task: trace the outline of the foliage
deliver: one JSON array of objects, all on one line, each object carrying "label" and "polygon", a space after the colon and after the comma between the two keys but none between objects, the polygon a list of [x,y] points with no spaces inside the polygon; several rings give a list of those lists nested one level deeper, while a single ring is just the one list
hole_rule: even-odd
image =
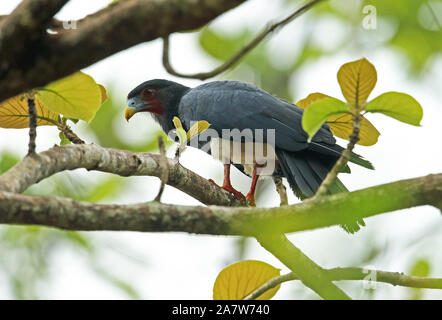
[{"label": "foliage", "polygon": [[57,125],[62,114],[65,118],[81,119],[89,122],[94,117],[96,112],[107,98],[106,91],[103,86],[96,84],[93,78],[81,72],[76,73],[60,80],[54,82],[44,87],[9,99],[0,104],[0,127],[9,128],[27,128],[29,125],[28,114],[29,116],[28,99],[34,99],[37,113],[37,125]]},{"label": "foliage", "polygon": [[[235,263],[223,269],[219,274],[216,279],[213,290],[213,296],[214,300],[240,300],[264,284],[269,280],[280,275],[280,270],[264,262],[253,260],[248,260]],[[272,298],[281,287],[279,285],[267,291],[256,299],[258,300],[268,300]]]},{"label": "foliage", "polygon": [[[325,2],[311,11],[311,21],[320,21],[333,19],[343,27],[335,37],[337,39],[330,53],[341,51],[343,52],[357,49],[363,52],[371,52],[381,49],[388,49],[399,54],[399,58],[405,58],[405,64],[412,75],[423,77],[430,71],[435,60],[442,50],[442,10],[440,1],[434,0],[405,0],[401,1],[369,0],[355,0],[350,3],[346,0],[336,0]],[[363,22],[371,12],[376,15],[376,24],[371,28],[364,28]],[[299,0],[286,0],[287,4],[291,6],[299,4]],[[367,10],[374,8],[374,12]]]},{"label": "foliage", "polygon": [[210,124],[206,121],[199,121],[192,125],[192,126],[187,132],[185,131],[179,118],[174,116],[173,121],[176,129],[175,130],[177,135],[179,139],[179,150],[184,151],[186,146],[189,141],[210,127]]},{"label": "foliage", "polygon": [[[377,76],[374,66],[364,58],[359,60],[345,64],[341,67],[338,73],[338,81],[347,103],[325,95],[316,93],[313,97],[316,98],[305,99],[301,104],[306,107],[302,121],[303,128],[309,135],[310,140],[326,120],[333,116],[331,126],[333,129],[335,119],[344,116],[350,116],[356,112],[364,111],[375,113],[381,113],[406,123],[419,126],[423,113],[422,107],[414,98],[404,93],[392,92],[385,93],[367,103],[367,99],[376,84]],[[372,126],[366,119],[362,121],[366,124],[361,129],[364,137],[369,136],[363,141],[367,146],[367,141],[376,143],[378,134],[377,130],[368,131]],[[352,126],[348,132],[343,133],[341,138],[348,139],[352,131]],[[338,129],[337,133],[342,133]]]}]

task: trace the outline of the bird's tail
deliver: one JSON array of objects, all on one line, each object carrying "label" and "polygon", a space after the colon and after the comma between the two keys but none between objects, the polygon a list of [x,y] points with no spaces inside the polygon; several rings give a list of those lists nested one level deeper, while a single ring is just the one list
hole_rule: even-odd
[{"label": "bird's tail", "polygon": [[[312,197],[315,194],[322,182],[336,162],[337,158],[324,156],[315,152],[308,150],[297,152],[289,152],[277,148],[276,152],[279,162],[280,168],[283,174],[287,179],[295,195],[301,199]],[[354,222],[341,225],[344,230],[350,233],[353,233],[359,230],[361,226],[365,226],[365,222],[361,219]],[[328,190],[328,194],[332,194],[349,191],[339,179],[335,179],[335,180]]]}]

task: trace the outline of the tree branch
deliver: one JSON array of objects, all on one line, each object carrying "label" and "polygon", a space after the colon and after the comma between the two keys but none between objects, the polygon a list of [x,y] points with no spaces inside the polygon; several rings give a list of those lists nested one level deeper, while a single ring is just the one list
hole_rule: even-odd
[{"label": "tree branch", "polygon": [[[160,166],[161,156],[147,153],[135,153],[128,151],[103,148],[96,145],[77,144],[79,145],[68,145],[61,147],[56,146],[31,158],[25,158],[15,166],[0,176],[0,191],[20,193],[32,185],[58,172],[82,168],[112,173],[123,176],[155,176],[160,178],[161,173]],[[191,171],[184,168],[175,160],[167,158],[169,170],[168,184],[186,193],[205,204],[212,205],[236,206],[241,204],[231,194]]]},{"label": "tree branch", "polygon": [[[324,269],[327,275],[332,281],[352,280],[365,280],[390,284],[394,286],[398,286],[427,289],[442,289],[442,278],[430,278],[411,276],[396,272],[391,272],[359,268],[334,268],[332,269]],[[270,279],[270,280],[245,297],[244,300],[254,300],[267,291],[287,281],[300,280],[293,272],[281,276]]]},{"label": "tree branch", "polygon": [[270,252],[277,258],[293,271],[304,284],[315,292],[321,297],[325,299],[338,300],[350,300],[349,296],[332,282],[324,270],[307,256],[299,249],[290,242],[285,235],[271,235],[259,236],[257,239],[264,248]]},{"label": "tree branch", "polygon": [[[44,33],[41,38],[31,44],[14,39],[15,45],[20,45],[20,49],[7,59],[10,54],[0,54],[0,101],[33,88],[39,87],[75,72],[118,52],[140,43],[153,40],[171,33],[199,28],[223,13],[242,3],[246,0],[126,0],[117,2],[77,22],[77,29],[55,29],[57,34]],[[2,19],[1,27],[6,29],[12,17]],[[61,3],[67,2],[62,0],[54,1],[50,0],[40,1],[33,0],[32,2]],[[3,45],[0,52],[9,51]]]},{"label": "tree branch", "polygon": [[36,146],[36,139],[37,133],[36,129],[37,125],[37,114],[35,106],[35,102],[34,97],[27,97],[28,110],[29,116],[29,132],[28,155],[32,155],[35,154]]},{"label": "tree branch", "polygon": [[161,184],[157,195],[154,200],[160,202],[163,193],[166,185],[168,181],[168,176],[169,172],[168,167],[168,162],[166,156],[166,152],[163,138],[164,137],[160,136],[158,138],[158,142],[161,159],[160,157],[160,176]]},{"label": "tree branch", "polygon": [[170,62],[169,55],[169,35],[163,37],[163,65],[168,73],[177,77],[204,80],[214,77],[224,72],[237,63],[242,58],[257,46],[270,34],[289,23],[306,11],[318,3],[325,0],[313,0],[300,8],[284,19],[278,22],[268,26],[251,41],[228,60],[213,70],[208,72],[189,74],[184,74],[179,72],[174,69]]},{"label": "tree branch", "polygon": [[286,188],[284,185],[281,177],[273,177],[273,180],[277,191],[280,197],[280,206],[287,205],[288,205],[288,200],[287,195]]},{"label": "tree branch", "polygon": [[[129,230],[152,232],[163,231],[193,232],[204,234],[242,235],[255,236],[271,232],[287,233],[313,229],[342,224],[355,219],[368,217],[387,212],[424,205],[432,205],[442,210],[442,174],[433,175],[390,183],[347,193],[342,193],[304,201],[298,204],[273,208],[205,207],[191,206],[185,207],[146,203],[134,205],[103,205],[78,202],[72,200],[42,197],[32,197],[9,193],[21,193],[30,186],[58,172],[82,168],[112,173],[123,176],[142,175],[160,176],[160,156],[147,153],[133,153],[128,151],[108,149],[93,145],[67,145],[63,147],[56,147],[31,157],[27,157],[0,177],[0,207],[0,223],[27,224],[37,224],[77,230],[127,230],[127,224],[121,224],[122,219],[134,219],[139,222]],[[236,206],[241,204],[231,194],[182,166],[175,160],[167,158],[169,173],[168,184],[209,205]],[[183,212],[189,213],[195,219],[189,226]],[[31,212],[27,208],[26,203],[33,203]],[[70,218],[69,225],[66,224],[66,213]],[[161,220],[155,213],[161,214]],[[94,215],[87,214],[93,211]]]},{"label": "tree branch", "polygon": [[12,65],[17,55],[23,55],[24,48],[35,46],[35,41],[39,40],[46,31],[48,25],[52,18],[69,0],[24,0],[19,4],[11,14],[0,20],[0,74]]},{"label": "tree branch", "polygon": [[71,142],[75,144],[85,144],[85,142],[75,134],[67,123],[62,121],[61,122],[60,118],[58,122],[55,122],[55,124],[60,132]]}]

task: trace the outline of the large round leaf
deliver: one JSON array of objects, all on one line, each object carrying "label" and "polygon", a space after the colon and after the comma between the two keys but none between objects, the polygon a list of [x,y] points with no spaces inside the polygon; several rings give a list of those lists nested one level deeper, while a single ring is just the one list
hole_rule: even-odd
[{"label": "large round leaf", "polygon": [[[216,279],[213,290],[213,296],[214,300],[238,300],[242,299],[249,294],[260,287],[271,279],[280,275],[280,270],[264,262],[252,260],[248,260],[235,263],[222,270]],[[280,288],[280,285],[267,291],[258,298],[258,300],[268,300],[272,298]]]},{"label": "large round leaf", "polygon": [[97,111],[101,105],[104,97],[102,88],[96,83],[92,77],[81,72],[77,72],[77,73],[52,83],[37,91],[36,98],[49,109],[55,112],[63,115],[68,118],[80,119],[87,121],[93,119]]},{"label": "large round leaf", "polygon": [[[331,130],[334,135],[340,138],[348,140],[353,130],[353,119],[351,114],[340,114],[338,115],[330,116],[326,122],[330,127]],[[378,140],[380,134],[378,130],[374,127],[372,123],[364,117],[362,115],[361,125],[358,144],[366,146],[370,146],[376,144]],[[320,93],[312,93],[304,99],[298,101],[297,106],[306,109],[309,105],[318,100],[326,98],[331,98],[330,96]]]},{"label": "large round leaf", "polygon": [[[25,94],[23,94],[9,99],[0,104],[0,127],[7,128],[29,128],[29,112],[27,98]],[[51,125],[55,125],[53,121],[57,121],[58,115],[54,112],[48,109],[37,100],[34,100],[35,104],[36,111],[37,117],[37,126]]]},{"label": "large round leaf", "polygon": [[366,107],[366,111],[384,114],[398,120],[412,125],[419,126],[423,116],[423,110],[421,106],[414,98],[409,95],[404,93],[394,92],[388,92],[379,96],[368,103]]},{"label": "large round leaf", "polygon": [[302,124],[303,128],[309,136],[309,141],[310,141],[323,124],[329,117],[343,115],[349,112],[347,105],[343,102],[338,99],[332,98],[326,98],[317,100],[308,106],[308,107],[304,112],[302,119]]},{"label": "large round leaf", "polygon": [[353,107],[358,106],[359,108],[363,108],[369,95],[373,89],[377,81],[377,73],[375,67],[366,59],[365,58],[345,64],[339,69],[337,77],[343,94],[348,103]]}]

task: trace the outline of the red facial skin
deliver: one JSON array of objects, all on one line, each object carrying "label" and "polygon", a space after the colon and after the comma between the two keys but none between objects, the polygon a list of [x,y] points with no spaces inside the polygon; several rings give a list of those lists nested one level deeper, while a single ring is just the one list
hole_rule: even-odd
[{"label": "red facial skin", "polygon": [[145,102],[149,105],[149,107],[141,111],[146,111],[160,115],[162,115],[164,111],[163,110],[161,103],[157,98],[156,95],[159,90],[160,89],[151,88],[147,87],[142,90],[141,95],[141,100]]}]

